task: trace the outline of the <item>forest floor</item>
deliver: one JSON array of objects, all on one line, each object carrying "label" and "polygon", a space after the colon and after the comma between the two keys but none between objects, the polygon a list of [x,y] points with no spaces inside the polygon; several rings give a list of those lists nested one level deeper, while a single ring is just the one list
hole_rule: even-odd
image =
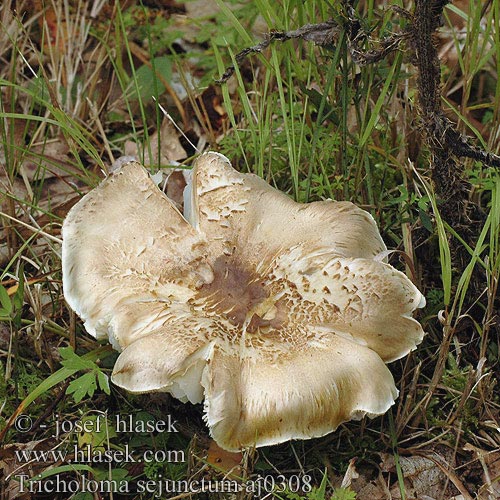
[{"label": "forest floor", "polygon": [[[445,2],[360,1],[355,3],[322,1],[126,0],[113,2],[70,0],[11,0],[0,4],[0,433],[0,494],[2,499],[196,498],[361,499],[500,499],[500,323],[498,287],[500,271],[500,184],[498,156],[500,147],[500,3],[459,0],[442,8]],[[427,305],[416,315],[427,333],[422,343],[406,357],[389,365],[400,394],[394,406],[382,417],[346,423],[325,437],[228,454],[215,445],[203,420],[203,405],[184,404],[167,394],[131,395],[108,382],[117,354],[87,334],[82,323],[64,301],[61,272],[61,224],[71,207],[97,184],[119,156],[135,156],[152,171],[168,177],[172,167],[189,168],[197,153],[208,150],[223,152],[238,171],[255,173],[300,203],[330,198],[351,201],[373,214],[389,251],[388,262],[408,275],[426,297]],[[146,422],[169,419],[177,432],[147,432]],[[100,452],[100,461],[77,455],[89,446]],[[331,29],[298,28],[332,19]],[[140,462],[126,460],[129,451],[150,457]]]}]

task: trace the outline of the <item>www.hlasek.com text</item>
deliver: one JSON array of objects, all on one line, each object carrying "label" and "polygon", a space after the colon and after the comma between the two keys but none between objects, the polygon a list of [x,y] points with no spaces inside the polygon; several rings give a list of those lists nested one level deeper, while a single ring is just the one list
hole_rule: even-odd
[{"label": "www.hlasek.com text", "polygon": [[26,463],[30,462],[41,463],[54,463],[61,462],[74,463],[107,464],[112,463],[116,464],[141,462],[148,463],[158,462],[181,463],[186,462],[185,450],[155,450],[151,449],[140,452],[132,452],[127,444],[121,449],[106,449],[93,447],[89,444],[83,447],[76,444],[70,449],[42,450],[31,450],[27,449],[15,450],[16,459],[18,463]]}]

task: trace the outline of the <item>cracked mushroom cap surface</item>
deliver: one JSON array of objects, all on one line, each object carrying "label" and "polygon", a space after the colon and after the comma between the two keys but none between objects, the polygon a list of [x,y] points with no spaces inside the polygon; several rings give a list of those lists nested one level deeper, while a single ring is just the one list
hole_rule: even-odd
[{"label": "cracked mushroom cap surface", "polygon": [[411,314],[426,303],[422,295],[404,274],[376,258],[386,249],[371,215],[349,202],[324,201],[305,204],[296,203],[255,175],[238,173],[223,155],[207,152],[197,159],[184,194],[184,216],[157,187],[145,169],[135,161],[127,162],[72,208],[63,225],[63,286],[67,303],[84,319],[86,331],[98,338],[107,338],[120,353],[112,377],[114,383],[134,393],[165,391],[185,402],[204,403],[205,418],[214,439],[222,448],[233,451],[246,447],[276,444],[290,439],[319,437],[334,430],[344,421],[383,414],[393,403],[398,393],[386,363],[401,358],[420,343],[425,332]]}]

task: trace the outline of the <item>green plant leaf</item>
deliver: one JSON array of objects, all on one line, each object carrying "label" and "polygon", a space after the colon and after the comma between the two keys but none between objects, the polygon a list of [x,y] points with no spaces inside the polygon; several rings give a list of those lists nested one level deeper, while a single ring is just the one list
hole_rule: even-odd
[{"label": "green plant leaf", "polygon": [[160,89],[159,93],[163,93],[165,91],[165,87],[158,75],[166,81],[169,82],[172,76],[172,67],[170,59],[165,56],[154,58],[154,65],[155,71],[147,65],[144,65],[138,68],[135,73],[135,77],[139,94],[138,96],[135,88],[130,97],[132,99],[140,99],[144,102],[150,102],[153,95],[156,95],[155,88]]},{"label": "green plant leaf", "polygon": [[85,471],[93,473],[94,469],[88,465],[76,463],[72,463],[74,464],[60,466],[48,469],[42,472],[32,479],[34,481],[40,481],[46,478],[63,473],[79,471]]},{"label": "green plant leaf", "polygon": [[89,370],[93,370],[98,369],[97,365],[91,360],[79,356],[75,353],[71,347],[65,347],[59,349],[60,354],[62,358],[61,365],[66,368],[71,369],[76,371]]},{"label": "green plant leaf", "polygon": [[17,289],[13,297],[12,302],[15,310],[20,312],[24,303],[24,286],[25,282],[24,275],[24,266],[21,266],[19,270],[19,280]]},{"label": "green plant leaf", "polygon": [[325,471],[320,485],[318,488],[314,488],[308,495],[308,500],[326,500],[326,488],[328,480],[327,476],[327,472]]},{"label": "green plant leaf", "polygon": [[95,372],[89,372],[79,377],[71,382],[66,390],[66,394],[73,394],[74,402],[79,403],[86,395],[92,397],[97,387]]},{"label": "green plant leaf", "polygon": [[2,305],[2,309],[0,309],[0,315],[2,315],[9,316],[12,311],[12,303],[6,289],[1,285],[0,286],[0,304]]},{"label": "green plant leaf", "polygon": [[423,227],[428,230],[431,234],[433,233],[433,229],[432,222],[429,216],[424,210],[420,209],[419,210],[419,217]]},{"label": "green plant leaf", "polygon": [[109,422],[105,415],[101,414],[95,415],[87,415],[81,418],[81,422],[83,430],[77,436],[78,448],[84,448],[89,444],[93,450],[99,449],[104,450],[104,447],[109,439],[116,437],[116,432],[111,422]]},{"label": "green plant leaf", "polygon": [[112,468],[111,471],[107,469],[103,470],[104,469],[94,469],[94,476],[97,481],[106,480],[112,479],[111,480],[119,482],[125,480],[129,477],[129,473],[126,469],[122,468]]},{"label": "green plant leaf", "polygon": [[109,395],[110,393],[109,377],[104,373],[100,370],[97,371],[97,376],[100,389],[104,391],[105,393]]},{"label": "green plant leaf", "polygon": [[72,498],[72,500],[93,500],[94,498],[93,494],[92,494],[88,492],[80,492],[75,494]]},{"label": "green plant leaf", "polygon": [[346,488],[340,487],[342,488],[336,488],[331,499],[332,500],[356,500],[357,494],[356,496],[356,492],[352,491],[350,488]]}]

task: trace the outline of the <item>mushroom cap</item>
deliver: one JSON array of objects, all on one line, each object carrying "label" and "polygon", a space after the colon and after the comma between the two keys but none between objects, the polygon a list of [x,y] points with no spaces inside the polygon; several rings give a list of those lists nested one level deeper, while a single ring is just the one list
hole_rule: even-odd
[{"label": "mushroom cap", "polygon": [[136,162],[126,163],[72,208],[63,225],[63,283],[66,300],[85,322],[86,331],[99,338],[107,338],[120,353],[113,372],[112,382],[133,392],[167,391],[183,401],[204,402],[206,422],[220,447],[230,450],[280,443],[289,439],[318,437],[336,429],[344,421],[383,414],[398,396],[393,378],[385,363],[404,356],[422,340],[424,332],[411,313],[426,303],[422,295],[405,275],[375,257],[386,250],[372,216],[349,202],[324,201],[307,204],[296,203],[255,175],[237,173],[223,155],[207,152],[197,159],[184,194],[184,216],[157,187],[143,167]]}]

